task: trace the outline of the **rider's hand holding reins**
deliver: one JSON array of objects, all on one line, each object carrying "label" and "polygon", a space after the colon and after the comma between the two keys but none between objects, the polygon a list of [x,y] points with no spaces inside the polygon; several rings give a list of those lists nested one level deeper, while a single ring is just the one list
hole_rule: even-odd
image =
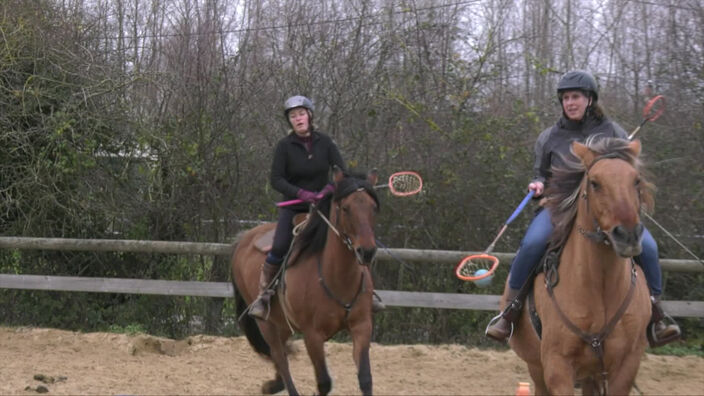
[{"label": "rider's hand holding reins", "polygon": [[317,200],[317,193],[309,191],[304,189],[300,189],[297,193],[297,197],[304,202],[311,203],[315,203]]},{"label": "rider's hand holding reins", "polygon": [[327,184],[324,188],[320,190],[315,197],[316,200],[319,201],[323,199],[326,196],[333,193],[335,188],[334,184]]}]

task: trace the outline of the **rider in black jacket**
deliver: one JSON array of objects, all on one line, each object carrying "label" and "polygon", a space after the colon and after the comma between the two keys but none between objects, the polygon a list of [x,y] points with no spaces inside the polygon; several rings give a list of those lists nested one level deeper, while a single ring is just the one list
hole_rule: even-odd
[{"label": "rider in black jacket", "polygon": [[[280,208],[272,247],[263,264],[259,281],[259,295],[250,308],[249,315],[266,321],[268,310],[268,306],[272,291],[266,290],[278,271],[290,246],[293,236],[293,219],[296,214],[308,212],[311,205],[333,191],[334,187],[329,183],[331,170],[334,165],[345,171],[344,161],[336,145],[329,136],[318,131],[313,124],[313,102],[305,96],[294,96],[285,101],[284,114],[293,130],[277,143],[271,168],[270,181],[273,188],[283,194],[284,200],[301,199],[301,203],[285,206]],[[375,312],[385,308],[379,299],[375,298],[373,308]]]}]

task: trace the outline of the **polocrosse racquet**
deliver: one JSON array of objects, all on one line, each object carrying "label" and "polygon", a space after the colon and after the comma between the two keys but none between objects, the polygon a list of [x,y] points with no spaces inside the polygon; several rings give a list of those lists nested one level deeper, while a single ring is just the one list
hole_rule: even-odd
[{"label": "polocrosse racquet", "polygon": [[418,173],[410,171],[401,171],[393,174],[388,178],[388,184],[378,185],[373,188],[389,188],[390,193],[396,196],[408,196],[417,194],[422,190],[423,184],[422,178]]},{"label": "polocrosse racquet", "polygon": [[632,140],[639,131],[644,124],[649,121],[654,121],[658,119],[664,112],[666,108],[666,102],[664,96],[658,95],[649,100],[643,110],[643,118],[644,118],[640,124],[628,137],[629,140]]},{"label": "polocrosse racquet", "polygon": [[[662,95],[658,95],[647,103],[643,111],[644,119],[641,123],[629,136],[629,140],[632,140],[633,138],[644,124],[648,121],[653,121],[660,117],[665,110],[665,99]],[[646,212],[645,211],[641,213],[655,224],[681,247],[692,256],[700,262],[704,262],[686,246],[676,238],[666,229]],[[647,115],[653,111],[655,111],[654,115],[649,116]],[[654,106],[656,109],[652,110]],[[656,106],[653,105],[657,102]]]},{"label": "polocrosse racquet", "polygon": [[475,282],[487,278],[491,277],[498,266],[499,262],[498,258],[490,254],[493,250],[497,242],[503,234],[509,225],[521,212],[534,195],[534,191],[530,190],[515,210],[501,228],[497,235],[490,245],[482,253],[466,256],[457,266],[455,270],[456,276],[462,280]]},{"label": "polocrosse racquet", "polygon": [[[417,194],[422,190],[423,184],[422,178],[418,173],[410,171],[402,171],[391,174],[387,184],[378,185],[374,186],[375,189],[384,188],[389,188],[390,193],[393,195],[403,197]],[[281,207],[301,203],[304,201],[299,199],[295,199],[293,200],[283,201],[276,204],[276,206]]]}]

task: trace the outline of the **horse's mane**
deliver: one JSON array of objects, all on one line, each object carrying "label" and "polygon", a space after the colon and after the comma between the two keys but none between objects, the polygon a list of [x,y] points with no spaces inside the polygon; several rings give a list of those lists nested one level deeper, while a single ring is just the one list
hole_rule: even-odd
[{"label": "horse's mane", "polygon": [[[575,221],[577,210],[577,201],[580,191],[581,183],[585,175],[586,169],[583,163],[571,150],[572,156],[563,156],[564,167],[552,167],[552,175],[546,193],[546,208],[550,209],[554,230],[550,242],[551,246],[561,246],[567,239]],[[596,153],[597,157],[606,155],[624,160],[633,166],[639,173],[641,177],[640,192],[643,209],[650,211],[654,205],[654,185],[647,180],[648,176],[641,159],[633,154],[628,150],[629,140],[617,138],[600,138],[596,136],[591,136],[584,143],[588,148]]]},{"label": "horse's mane", "polygon": [[[366,174],[360,173],[349,173],[345,172],[344,177],[336,186],[334,193],[319,201],[317,205],[319,212],[326,216],[329,214],[332,201],[337,202],[362,188],[374,199],[377,204],[377,208],[381,207],[374,187],[366,180]],[[327,237],[327,224],[316,211],[312,211],[309,217],[307,225],[303,228],[295,240],[296,247],[301,255],[318,253],[323,250]]]}]

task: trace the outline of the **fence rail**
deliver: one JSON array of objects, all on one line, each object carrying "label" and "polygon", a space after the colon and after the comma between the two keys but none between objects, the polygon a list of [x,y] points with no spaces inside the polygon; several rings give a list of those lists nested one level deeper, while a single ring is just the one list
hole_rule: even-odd
[{"label": "fence rail", "polygon": [[[0,288],[86,292],[149,294],[178,296],[233,297],[233,286],[226,282],[210,282],[78,277],[39,275],[0,274]],[[13,237],[0,237],[0,248],[19,249],[60,250],[161,253],[208,255],[231,255],[232,245],[217,243],[118,240],[97,240]],[[379,294],[388,306],[445,309],[498,310],[499,305],[499,295],[491,295],[415,292],[377,290]],[[435,250],[389,249],[379,251],[378,260],[387,261],[395,258],[400,260],[444,264],[457,262],[463,257],[474,252]],[[665,306],[670,314],[679,317],[704,317],[704,301],[665,301]],[[662,259],[661,264],[664,270],[680,272],[704,272],[704,265],[695,260]],[[502,261],[508,261],[513,257],[513,253],[493,253]]]},{"label": "fence rail", "polygon": [[[60,250],[85,251],[159,253],[174,254],[213,255],[228,256],[232,254],[232,245],[223,243],[156,241],[96,239],[48,238],[18,237],[0,237],[0,248],[17,249]],[[411,249],[380,249],[377,254],[377,260],[382,261],[388,261],[394,259],[415,262],[442,263],[457,263],[467,255],[481,253],[474,251],[462,251]],[[662,270],[680,272],[704,272],[704,264],[696,260],[686,259],[660,259]],[[493,254],[502,262],[510,261],[514,257],[515,253],[508,253],[494,252]]]}]

